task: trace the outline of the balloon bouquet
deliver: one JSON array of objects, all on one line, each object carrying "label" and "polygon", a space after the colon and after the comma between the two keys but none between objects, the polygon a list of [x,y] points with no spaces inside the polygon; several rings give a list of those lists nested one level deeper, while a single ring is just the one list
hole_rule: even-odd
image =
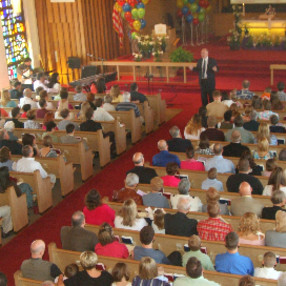
[{"label": "balloon bouquet", "polygon": [[[196,44],[198,45],[202,44],[207,41],[208,33],[208,23],[209,19],[208,14],[210,12],[211,8],[209,0],[177,0],[177,8],[178,6],[177,17],[181,18],[182,24],[182,36],[183,44],[186,44],[186,23],[190,25],[191,33],[191,45],[194,46],[194,26],[196,33]],[[199,34],[201,34],[201,42],[199,39]],[[199,28],[201,30],[199,33]]]}]

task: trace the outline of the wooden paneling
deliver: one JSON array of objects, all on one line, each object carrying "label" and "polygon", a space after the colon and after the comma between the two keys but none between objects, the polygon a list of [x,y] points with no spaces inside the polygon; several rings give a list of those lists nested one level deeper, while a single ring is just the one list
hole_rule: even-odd
[{"label": "wooden paneling", "polygon": [[65,74],[69,73],[69,77],[70,81],[79,78],[80,72],[76,70],[72,74],[72,70],[67,67],[67,60],[69,56],[80,57],[83,65],[87,65],[90,61],[95,60],[87,57],[87,54],[91,54],[98,58],[98,57],[110,60],[119,56],[130,53],[130,46],[128,37],[125,34],[124,48],[120,50],[118,38],[112,26],[112,12],[114,0],[77,0],[73,3],[51,3],[50,0],[35,0],[41,53],[41,57],[43,66],[46,70],[55,70],[61,74],[62,83],[67,83],[67,77]]}]

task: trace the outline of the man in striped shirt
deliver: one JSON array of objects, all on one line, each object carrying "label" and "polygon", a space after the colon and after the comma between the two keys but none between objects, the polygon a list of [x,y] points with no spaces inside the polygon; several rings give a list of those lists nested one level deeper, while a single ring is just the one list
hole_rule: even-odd
[{"label": "man in striped shirt", "polygon": [[124,92],[123,95],[123,102],[118,104],[116,107],[116,111],[130,111],[128,110],[133,109],[136,117],[140,117],[141,115],[139,110],[136,104],[131,102],[131,96],[129,92]]}]

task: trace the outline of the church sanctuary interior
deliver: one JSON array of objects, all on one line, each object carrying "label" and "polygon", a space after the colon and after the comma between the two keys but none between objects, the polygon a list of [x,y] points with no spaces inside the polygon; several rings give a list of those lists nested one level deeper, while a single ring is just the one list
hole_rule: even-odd
[{"label": "church sanctuary interior", "polygon": [[230,286],[286,286],[286,0],[0,0],[0,95],[0,286],[213,286]]}]

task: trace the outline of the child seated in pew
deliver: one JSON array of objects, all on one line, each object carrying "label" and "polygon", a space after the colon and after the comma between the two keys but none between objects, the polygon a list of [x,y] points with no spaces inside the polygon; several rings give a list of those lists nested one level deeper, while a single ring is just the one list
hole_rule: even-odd
[{"label": "child seated in pew", "polygon": [[276,255],[272,252],[271,253],[270,251],[265,253],[263,258],[262,265],[264,267],[258,268],[260,267],[255,268],[254,272],[254,276],[257,277],[267,279],[271,279],[278,280],[281,275],[283,272],[275,270],[275,266],[277,265]]},{"label": "child seated in pew", "polygon": [[22,108],[22,112],[23,111],[21,115],[21,118],[27,118],[27,113],[30,109],[31,111],[31,105],[29,104],[24,104]]},{"label": "child seated in pew", "polygon": [[[64,273],[63,280],[66,280],[74,276],[79,272],[79,268],[77,264],[73,263],[68,265],[65,268]],[[56,277],[55,279],[55,283],[57,283],[59,279],[59,277]]]},{"label": "child seated in pew", "polygon": [[223,183],[221,181],[217,180],[217,169],[215,168],[211,168],[208,172],[207,179],[202,182],[202,186],[200,187],[204,190],[208,190],[211,187],[215,188],[218,191],[223,191]]},{"label": "child seated in pew", "polygon": [[272,172],[277,166],[275,163],[277,161],[273,158],[269,159],[266,162],[266,166],[265,171],[262,172],[262,176],[269,177],[270,177],[270,176]]},{"label": "child seated in pew", "polygon": [[130,277],[130,273],[125,263],[117,263],[112,270],[112,274],[113,280],[114,281],[111,286],[131,286],[131,284],[129,281]]},{"label": "child seated in pew", "polygon": [[81,84],[78,84],[75,88],[75,92],[77,93],[73,96],[73,100],[75,101],[79,101],[82,102],[87,100],[87,99],[86,95],[82,92],[83,89]]}]

